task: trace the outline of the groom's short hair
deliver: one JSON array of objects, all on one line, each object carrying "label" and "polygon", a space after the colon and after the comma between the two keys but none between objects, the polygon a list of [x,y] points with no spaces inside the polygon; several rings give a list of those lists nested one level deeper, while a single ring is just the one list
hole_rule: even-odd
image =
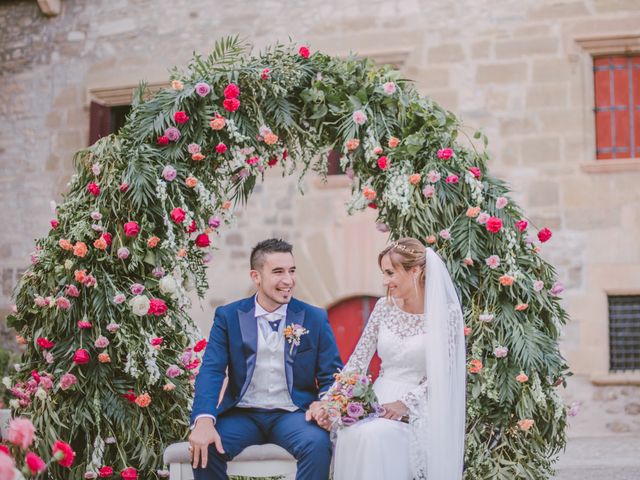
[{"label": "groom's short hair", "polygon": [[266,256],[271,253],[291,253],[292,255],[293,246],[287,242],[281,239],[272,238],[270,239],[264,240],[258,243],[252,250],[250,258],[250,267],[253,271],[263,267]]}]

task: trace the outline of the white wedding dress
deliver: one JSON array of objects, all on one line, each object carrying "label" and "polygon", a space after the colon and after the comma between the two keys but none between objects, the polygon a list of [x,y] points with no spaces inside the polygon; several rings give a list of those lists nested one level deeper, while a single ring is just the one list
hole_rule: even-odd
[{"label": "white wedding dress", "polygon": [[[410,421],[415,420],[418,405],[423,402],[426,395],[425,358],[426,339],[424,315],[404,312],[390,300],[381,297],[372,312],[356,348],[345,366],[344,371],[366,373],[370,361],[376,349],[381,360],[381,373],[373,385],[380,404],[401,400],[409,409]],[[393,420],[378,418],[371,420],[364,420],[338,431],[334,456],[333,480],[410,480],[414,478],[424,478],[424,471],[415,472],[420,463],[412,460],[412,425]]]}]

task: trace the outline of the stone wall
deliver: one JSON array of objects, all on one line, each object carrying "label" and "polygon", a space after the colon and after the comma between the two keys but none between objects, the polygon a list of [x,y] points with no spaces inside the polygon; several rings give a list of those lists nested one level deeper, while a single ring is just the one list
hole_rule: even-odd
[{"label": "stone wall", "polygon": [[[4,121],[0,134],[0,202],[2,290],[0,308],[8,310],[10,289],[27,264],[34,238],[47,234],[51,199],[59,201],[69,178],[73,153],[88,144],[88,101],[100,91],[132,87],[142,78],[158,84],[167,81],[166,69],[186,62],[194,51],[206,53],[217,38],[240,33],[258,48],[289,37],[331,54],[344,55],[351,51],[396,64],[419,88],[461,117],[471,133],[480,126],[489,137],[493,171],[513,185],[515,199],[523,205],[536,226],[553,228],[555,238],[543,247],[543,255],[558,266],[558,274],[567,287],[566,305],[573,318],[565,333],[564,349],[575,372],[605,375],[608,369],[606,293],[640,293],[640,277],[638,161],[595,163],[591,55],[637,49],[640,6],[636,0],[491,0],[319,1],[272,0],[268,2],[185,0],[64,0],[61,15],[45,18],[34,1],[11,1],[0,4],[0,112]],[[253,243],[269,235],[281,235],[295,242],[300,272],[300,295],[324,306],[351,295],[381,292],[374,254],[386,238],[373,228],[373,212],[347,220],[343,206],[349,189],[338,181],[322,189],[315,178],[306,179],[307,197],[297,196],[295,179],[281,180],[273,173],[255,195],[234,228],[222,234],[210,274],[212,292],[193,315],[207,331],[214,305],[248,293],[247,257]]]}]

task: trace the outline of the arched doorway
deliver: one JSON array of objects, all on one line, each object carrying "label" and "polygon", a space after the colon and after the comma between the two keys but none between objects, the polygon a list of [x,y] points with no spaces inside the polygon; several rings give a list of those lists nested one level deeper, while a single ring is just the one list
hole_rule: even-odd
[{"label": "arched doorway", "polygon": [[[339,351],[342,359],[345,364],[352,352],[353,352],[377,300],[377,297],[367,296],[360,296],[343,300],[328,309],[328,313],[330,324],[335,335]],[[380,368],[380,360],[377,354],[374,355],[369,366],[369,372],[374,380],[377,378]]]}]

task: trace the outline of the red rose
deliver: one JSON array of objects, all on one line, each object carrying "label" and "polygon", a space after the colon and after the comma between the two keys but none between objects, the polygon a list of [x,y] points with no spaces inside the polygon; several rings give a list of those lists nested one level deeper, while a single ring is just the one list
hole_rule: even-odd
[{"label": "red rose", "polygon": [[481,170],[477,167],[469,167],[469,172],[471,172],[476,179],[480,179],[481,177]]},{"label": "red rose", "polygon": [[163,338],[161,337],[154,337],[156,338],[152,338],[150,342],[152,346],[154,346],[161,345],[163,342]]},{"label": "red rose", "polygon": [[167,307],[163,299],[152,298],[150,301],[150,305],[149,309],[147,313],[152,314],[156,316],[161,316],[167,311]]},{"label": "red rose", "polygon": [[261,78],[262,80],[266,80],[269,79],[270,71],[270,69],[268,68],[264,68],[261,73]]},{"label": "red rose", "polygon": [[98,196],[100,193],[100,187],[95,182],[91,182],[87,185],[87,189],[91,195],[96,196]]},{"label": "red rose", "polygon": [[112,243],[112,237],[110,233],[106,232],[101,235],[101,238],[103,238],[107,244],[107,246],[110,246]]},{"label": "red rose", "polygon": [[283,150],[282,157],[283,160],[286,160],[288,156],[288,152],[287,150]]},{"label": "red rose", "polygon": [[121,471],[121,478],[124,480],[135,480],[138,478],[136,469],[132,467],[128,467]]},{"label": "red rose", "polygon": [[200,247],[201,248],[205,248],[209,246],[210,244],[210,240],[207,234],[203,233],[201,234],[200,234],[196,237],[195,242],[196,246]]},{"label": "red rose", "polygon": [[227,86],[224,90],[224,95],[226,99],[234,99],[238,97],[240,93],[240,89],[239,88],[236,84],[231,83],[227,85]]},{"label": "red rose", "polygon": [[137,236],[140,232],[140,228],[137,222],[135,222],[131,221],[124,224],[124,232],[127,237],[133,237]]},{"label": "red rose", "polygon": [[223,106],[227,111],[232,112],[233,112],[239,109],[240,105],[240,101],[238,99],[234,98],[228,98],[223,101]]},{"label": "red rose", "polygon": [[521,232],[522,232],[527,229],[528,225],[528,222],[525,220],[520,220],[515,223],[516,228]]},{"label": "red rose", "polygon": [[55,219],[52,219],[50,222],[51,227],[54,229],[55,229],[59,226],[59,222]]},{"label": "red rose", "polygon": [[491,217],[487,220],[486,225],[486,229],[491,232],[494,233],[498,233],[502,228],[502,220],[499,218],[495,217]]},{"label": "red rose", "polygon": [[192,233],[196,231],[197,230],[197,226],[195,221],[192,221],[190,225],[187,227],[186,232],[188,233]]},{"label": "red rose", "polygon": [[75,453],[70,445],[57,439],[52,448],[52,456],[57,460],[62,467],[69,467],[73,464],[75,457]]},{"label": "red rose", "polygon": [[373,209],[377,209],[378,207],[378,205],[374,202],[372,202],[368,204],[368,207]]},{"label": "red rose", "polygon": [[73,362],[79,365],[83,365],[88,363],[90,359],[90,356],[88,351],[84,349],[78,349],[75,353],[73,358]]},{"label": "red rose", "polygon": [[301,46],[298,53],[299,53],[300,56],[306,59],[309,58],[310,54],[309,48],[305,46]]},{"label": "red rose", "polygon": [[381,170],[385,170],[388,166],[388,160],[386,156],[382,156],[378,158],[377,162],[378,166]]},{"label": "red rose", "polygon": [[224,143],[220,142],[215,148],[216,152],[220,154],[225,153],[227,149],[227,147]]},{"label": "red rose", "polygon": [[107,478],[112,476],[113,475],[113,471],[112,467],[108,466],[103,466],[105,467],[100,468],[98,472],[98,477],[101,478]]},{"label": "red rose", "polygon": [[277,157],[274,157],[269,160],[268,161],[268,166],[272,167],[277,164],[278,160]]},{"label": "red rose", "polygon": [[168,137],[163,135],[157,138],[157,144],[161,146],[165,146],[169,144],[169,140]]},{"label": "red rose", "polygon": [[176,111],[174,114],[174,118],[175,122],[179,124],[184,124],[190,119],[184,111]]},{"label": "red rose", "polygon": [[172,219],[175,223],[181,223],[185,220],[186,216],[185,212],[181,208],[177,207],[171,211],[170,215]]},{"label": "red rose", "polygon": [[207,344],[207,340],[203,338],[194,345],[193,351],[197,353],[201,351],[205,348]]},{"label": "red rose", "polygon": [[38,475],[37,474],[46,470],[46,464],[39,456],[32,452],[28,452],[25,457],[25,462],[27,466],[33,475]]},{"label": "red rose", "polygon": [[539,231],[537,235],[540,242],[543,243],[547,241],[552,237],[552,233],[549,229],[545,227]]},{"label": "red rose", "polygon": [[43,337],[39,337],[36,342],[41,348],[45,349],[49,349],[55,347],[55,343]]},{"label": "red rose", "polygon": [[127,400],[131,402],[136,402],[134,401],[138,398],[137,397],[133,391],[134,390],[128,390],[127,393],[123,394],[123,397]]},{"label": "red rose", "polygon": [[0,452],[7,454],[5,455],[10,455],[10,451],[8,447],[5,445],[0,444]]},{"label": "red rose", "polygon": [[123,182],[119,187],[119,191],[122,193],[124,193],[128,191],[129,187],[129,185],[125,182]]},{"label": "red rose", "polygon": [[38,383],[40,383],[41,377],[37,371],[38,370],[33,370],[31,373],[32,378]]}]

